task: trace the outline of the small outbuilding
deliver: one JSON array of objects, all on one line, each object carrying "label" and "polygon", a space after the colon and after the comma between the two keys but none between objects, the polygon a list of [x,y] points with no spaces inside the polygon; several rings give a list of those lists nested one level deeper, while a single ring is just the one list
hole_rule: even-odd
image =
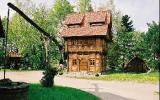
[{"label": "small outbuilding", "polygon": [[131,72],[139,72],[137,73],[142,72],[148,72],[150,69],[147,65],[144,60],[143,60],[137,56],[136,56],[132,58],[126,65],[124,69],[126,70],[124,71]]},{"label": "small outbuilding", "polygon": [[7,56],[7,62],[9,67],[11,68],[18,69],[18,64],[19,66],[22,61],[22,57],[23,59],[22,55],[17,52],[13,51],[9,52],[9,54]]}]

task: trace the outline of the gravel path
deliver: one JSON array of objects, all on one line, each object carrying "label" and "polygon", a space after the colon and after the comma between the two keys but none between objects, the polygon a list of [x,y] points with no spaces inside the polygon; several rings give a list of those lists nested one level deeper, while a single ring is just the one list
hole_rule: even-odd
[{"label": "gravel path", "polygon": [[[89,80],[85,80],[79,79],[69,78],[62,76],[59,76],[55,77],[55,84],[58,85],[71,87],[80,89],[94,94],[99,97],[103,100],[159,100],[159,95],[156,93],[154,93],[159,91],[159,84],[147,84],[141,83],[127,82],[109,81],[105,81]],[[42,72],[40,71],[29,71],[27,72],[7,72],[6,77],[10,78],[15,81],[22,81],[30,83],[38,83],[42,76]],[[0,79],[4,78],[3,77],[3,73],[1,71],[0,73]]]}]

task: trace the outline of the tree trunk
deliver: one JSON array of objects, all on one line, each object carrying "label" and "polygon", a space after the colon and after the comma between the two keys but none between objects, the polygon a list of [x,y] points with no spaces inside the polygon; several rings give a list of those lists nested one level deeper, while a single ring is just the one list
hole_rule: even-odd
[{"label": "tree trunk", "polygon": [[47,37],[46,36],[44,40],[45,52],[45,65],[48,66],[49,66],[50,62],[50,49],[51,39]]}]

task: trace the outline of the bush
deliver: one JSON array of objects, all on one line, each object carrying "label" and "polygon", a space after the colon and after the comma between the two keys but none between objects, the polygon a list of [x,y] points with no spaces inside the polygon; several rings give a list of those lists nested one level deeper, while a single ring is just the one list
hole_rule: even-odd
[{"label": "bush", "polygon": [[42,86],[47,87],[52,87],[54,84],[54,78],[56,74],[57,76],[58,71],[56,67],[49,67],[43,72],[43,76],[44,75],[40,81],[42,85]]},{"label": "bush", "polygon": [[95,74],[96,77],[100,77],[99,76],[98,72],[97,74]]},{"label": "bush", "polygon": [[63,72],[59,72],[59,75],[63,75]]}]

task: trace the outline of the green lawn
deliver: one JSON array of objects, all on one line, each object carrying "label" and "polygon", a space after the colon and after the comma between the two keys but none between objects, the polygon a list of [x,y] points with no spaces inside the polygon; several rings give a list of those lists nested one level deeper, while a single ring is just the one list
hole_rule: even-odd
[{"label": "green lawn", "polygon": [[82,91],[81,90],[67,87],[63,87],[57,86],[51,88],[47,88],[40,86],[42,85],[36,84],[31,84],[29,90],[29,100],[99,100],[98,97],[95,96],[89,93]]},{"label": "green lawn", "polygon": [[83,79],[87,79],[100,80],[113,81],[111,80],[118,81],[130,81],[144,83],[154,83],[152,84],[160,82],[159,81],[159,72],[152,72],[150,73],[139,73],[141,74],[133,73],[113,73],[105,75],[102,75],[98,77],[90,77],[86,78],[86,77],[84,78],[83,76]]}]

